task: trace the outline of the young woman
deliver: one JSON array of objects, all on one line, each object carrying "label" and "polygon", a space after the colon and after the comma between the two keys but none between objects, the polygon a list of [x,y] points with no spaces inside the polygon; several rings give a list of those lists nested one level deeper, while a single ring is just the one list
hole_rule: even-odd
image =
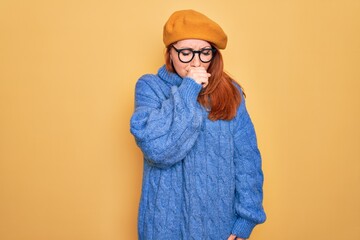
[{"label": "young woman", "polygon": [[245,106],[244,95],[239,85],[224,72],[222,56],[219,50],[226,48],[227,36],[219,25],[201,13],[191,10],[182,10],[172,14],[164,26],[163,40],[167,49],[165,56],[165,66],[161,67],[156,75],[144,75],[137,81],[135,97],[135,110],[131,119],[131,131],[144,155],[144,167],[142,192],[138,220],[139,239],[146,240],[177,239],[176,240],[202,239],[224,240],[247,239],[256,225],[264,222],[266,218],[262,205],[263,193],[262,189],[263,179],[260,154],[253,125]]}]

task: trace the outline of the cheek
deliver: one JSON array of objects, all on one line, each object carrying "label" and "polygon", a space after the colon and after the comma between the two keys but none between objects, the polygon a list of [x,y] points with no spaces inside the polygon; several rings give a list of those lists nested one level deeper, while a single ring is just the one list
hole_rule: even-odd
[{"label": "cheek", "polygon": [[202,65],[201,66],[205,68],[207,71],[210,65],[210,63],[202,63]]},{"label": "cheek", "polygon": [[175,61],[177,60],[173,61],[173,65],[175,69],[179,76],[183,77],[182,78],[186,76],[187,72],[186,70],[185,70],[188,65],[189,64],[182,63],[179,61]]}]

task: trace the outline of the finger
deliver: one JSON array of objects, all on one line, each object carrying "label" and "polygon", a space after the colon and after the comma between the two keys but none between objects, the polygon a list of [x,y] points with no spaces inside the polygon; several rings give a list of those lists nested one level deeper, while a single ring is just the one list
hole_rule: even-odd
[{"label": "finger", "polygon": [[212,75],[209,73],[204,69],[195,69],[191,72],[195,74],[200,74],[204,76],[209,77]]},{"label": "finger", "polygon": [[184,69],[188,69],[186,76],[191,78],[195,80],[194,81],[203,86],[203,88],[207,86],[208,84],[208,80],[211,75],[212,74],[207,73],[205,69],[206,68],[200,67],[187,67]]},{"label": "finger", "polygon": [[201,73],[193,73],[189,72],[186,76],[192,78],[198,82],[201,83],[199,82],[204,82],[208,81],[208,77],[209,78],[207,74]]},{"label": "finger", "polygon": [[234,235],[230,235],[228,239],[229,240],[235,240],[236,236]]},{"label": "finger", "polygon": [[193,67],[187,66],[186,69],[190,70],[188,71],[197,72],[206,72],[206,69],[203,67]]},{"label": "finger", "polygon": [[206,72],[207,71],[205,71],[189,70],[188,75],[198,76],[201,77],[205,77],[207,78],[211,76],[211,74]]}]

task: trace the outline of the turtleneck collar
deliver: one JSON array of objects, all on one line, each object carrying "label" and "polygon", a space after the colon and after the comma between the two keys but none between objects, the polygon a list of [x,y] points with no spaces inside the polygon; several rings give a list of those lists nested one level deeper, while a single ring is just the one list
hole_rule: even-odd
[{"label": "turtleneck collar", "polygon": [[159,69],[158,74],[158,76],[163,80],[171,85],[181,86],[180,85],[183,80],[178,74],[167,71],[165,65],[164,65]]}]

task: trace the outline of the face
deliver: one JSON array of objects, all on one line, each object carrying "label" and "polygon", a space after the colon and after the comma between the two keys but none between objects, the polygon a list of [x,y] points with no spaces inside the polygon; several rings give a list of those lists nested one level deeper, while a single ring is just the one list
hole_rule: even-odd
[{"label": "face", "polygon": [[[172,48],[170,52],[170,58],[172,62],[175,69],[179,76],[184,77],[187,75],[187,69],[190,67],[204,67],[206,71],[208,69],[211,62],[209,62],[205,63],[200,60],[200,58],[199,54],[193,54],[195,55],[191,61],[187,63],[182,63],[184,62],[180,61],[178,52],[173,48]],[[211,48],[211,44],[206,41],[197,39],[188,39],[184,40],[181,40],[172,45],[177,49],[191,49],[195,51],[198,51],[203,49],[207,49]],[[206,59],[206,55],[203,54],[203,55],[202,60]]]}]

